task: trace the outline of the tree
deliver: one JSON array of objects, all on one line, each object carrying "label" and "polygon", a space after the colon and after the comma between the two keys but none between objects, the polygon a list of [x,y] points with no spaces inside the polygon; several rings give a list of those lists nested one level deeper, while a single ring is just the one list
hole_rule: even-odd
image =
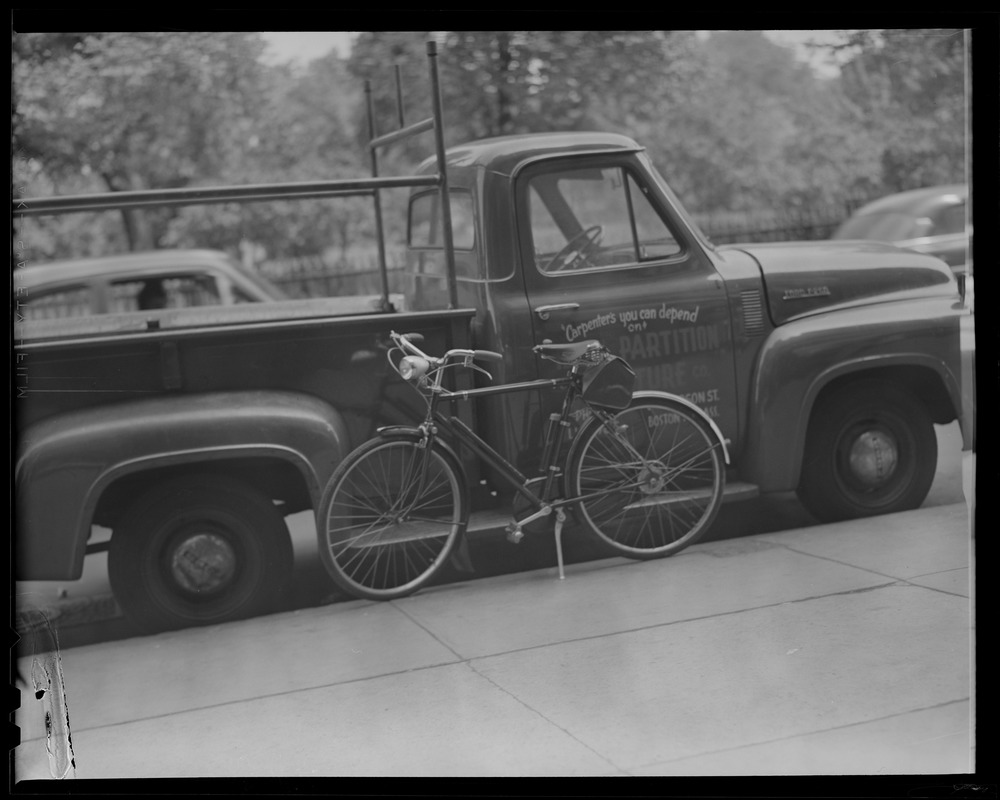
[{"label": "tree", "polygon": [[[361,95],[340,58],[334,54],[312,61],[302,73],[287,66],[271,67],[263,77],[249,147],[240,161],[227,171],[227,182],[237,184],[329,180],[364,177],[369,173],[364,154],[350,130],[349,118]],[[334,246],[343,258],[359,239],[372,237],[371,199],[357,197],[329,199],[276,201],[184,208],[171,223],[165,242],[173,246],[208,246],[232,250],[244,239],[264,248],[269,257],[319,254]]]},{"label": "tree", "polygon": [[844,97],[850,102],[856,123],[882,142],[882,182],[887,192],[965,180],[966,128],[966,51],[963,31],[951,29],[852,31],[843,47],[855,53],[842,68],[841,85]]},{"label": "tree", "polygon": [[[222,175],[247,152],[253,132],[253,112],[259,98],[263,41],[256,33],[103,33],[82,35],[18,34],[15,38],[13,82],[15,88],[14,143],[25,158],[38,161],[52,180],[87,181],[95,187],[115,191],[181,187],[211,176]],[[122,213],[129,246],[134,249],[153,247],[172,213],[160,211],[153,213]]]}]

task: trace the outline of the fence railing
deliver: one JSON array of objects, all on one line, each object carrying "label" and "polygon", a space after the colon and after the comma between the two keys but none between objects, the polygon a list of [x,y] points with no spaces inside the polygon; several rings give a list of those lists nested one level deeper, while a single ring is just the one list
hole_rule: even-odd
[{"label": "fence railing", "polygon": [[838,206],[829,205],[781,210],[766,215],[733,213],[721,214],[694,214],[694,219],[713,243],[797,241],[829,239],[836,229],[863,201]]}]

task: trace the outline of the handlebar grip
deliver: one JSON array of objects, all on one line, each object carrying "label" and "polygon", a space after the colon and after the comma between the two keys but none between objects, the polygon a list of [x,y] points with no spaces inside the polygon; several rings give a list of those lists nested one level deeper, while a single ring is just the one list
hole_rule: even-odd
[{"label": "handlebar grip", "polygon": [[476,360],[495,361],[499,361],[503,360],[503,355],[496,352],[484,350],[473,350],[473,358]]},{"label": "handlebar grip", "polygon": [[400,336],[410,342],[417,344],[424,342],[424,335],[419,333],[406,333],[404,334],[400,334]]}]

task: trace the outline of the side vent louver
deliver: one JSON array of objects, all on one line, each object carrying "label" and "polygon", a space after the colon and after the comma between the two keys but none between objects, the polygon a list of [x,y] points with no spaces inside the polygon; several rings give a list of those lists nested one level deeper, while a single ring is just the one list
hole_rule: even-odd
[{"label": "side vent louver", "polygon": [[755,335],[763,332],[764,328],[764,318],[761,294],[759,290],[749,290],[740,293],[741,302],[743,310],[744,324],[744,330],[746,335]]}]

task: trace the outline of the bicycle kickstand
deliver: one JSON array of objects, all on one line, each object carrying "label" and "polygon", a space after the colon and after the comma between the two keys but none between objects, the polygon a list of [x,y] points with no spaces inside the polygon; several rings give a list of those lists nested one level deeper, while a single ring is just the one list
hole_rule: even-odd
[{"label": "bicycle kickstand", "polygon": [[561,538],[562,534],[563,526],[567,518],[565,512],[561,509],[556,510],[556,519],[554,529],[559,577],[560,580],[564,580],[564,564]]}]

